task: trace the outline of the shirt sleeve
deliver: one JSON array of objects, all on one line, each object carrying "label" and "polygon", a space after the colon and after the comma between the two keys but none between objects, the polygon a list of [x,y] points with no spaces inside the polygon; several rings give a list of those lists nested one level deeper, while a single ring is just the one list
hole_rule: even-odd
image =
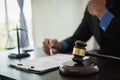
[{"label": "shirt sleeve", "polygon": [[101,27],[105,32],[108,27],[112,19],[115,17],[111,12],[107,11],[102,18],[99,24],[100,28]]},{"label": "shirt sleeve", "polygon": [[60,42],[63,46],[62,52],[63,52],[67,51],[68,47],[68,45],[66,41],[62,41]]}]

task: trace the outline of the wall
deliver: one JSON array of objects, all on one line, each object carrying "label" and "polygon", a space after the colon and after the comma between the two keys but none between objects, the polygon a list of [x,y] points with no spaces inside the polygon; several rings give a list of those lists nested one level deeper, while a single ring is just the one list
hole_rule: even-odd
[{"label": "wall", "polygon": [[[80,23],[83,16],[84,10],[86,5],[88,1],[89,0],[32,0],[32,15],[33,21],[32,19],[33,31],[33,38],[34,46],[37,47],[41,47],[42,45],[43,40],[46,38],[52,38],[52,39],[56,38],[60,41],[67,37],[71,36],[76,29]],[[89,42],[89,44],[87,48],[89,49],[93,48],[93,40],[92,38]]]}]

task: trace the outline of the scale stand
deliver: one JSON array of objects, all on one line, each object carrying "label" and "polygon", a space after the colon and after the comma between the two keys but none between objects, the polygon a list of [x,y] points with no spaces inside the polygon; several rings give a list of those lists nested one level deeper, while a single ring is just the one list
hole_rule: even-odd
[{"label": "scale stand", "polygon": [[22,29],[18,29],[18,27],[16,27],[17,39],[18,49],[18,53],[12,53],[7,57],[12,58],[20,58],[29,57],[30,55],[26,52],[20,53],[20,48],[19,35],[19,30],[23,30]]}]

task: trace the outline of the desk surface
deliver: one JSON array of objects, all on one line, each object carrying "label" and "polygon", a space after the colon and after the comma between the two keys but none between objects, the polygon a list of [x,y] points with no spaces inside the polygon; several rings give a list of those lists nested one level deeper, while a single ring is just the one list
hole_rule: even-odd
[{"label": "desk surface", "polygon": [[33,59],[44,56],[46,55],[44,54],[43,53],[40,49],[35,49],[35,51],[28,53],[32,56],[26,58],[18,59],[12,59],[8,58],[8,55],[11,54],[11,51],[6,51],[0,52],[0,77],[3,76],[9,77],[10,78],[7,80],[11,80],[10,79],[11,78],[19,80],[116,80],[120,79],[119,75],[120,73],[120,61],[112,59],[103,58],[99,57],[94,57],[96,63],[97,63],[100,70],[100,72],[98,74],[89,76],[81,77],[69,77],[63,76],[59,74],[59,70],[55,70],[44,74],[40,74],[42,75],[38,74],[30,73],[14,69],[9,67],[9,64],[12,62],[16,62],[24,60],[28,60]]}]

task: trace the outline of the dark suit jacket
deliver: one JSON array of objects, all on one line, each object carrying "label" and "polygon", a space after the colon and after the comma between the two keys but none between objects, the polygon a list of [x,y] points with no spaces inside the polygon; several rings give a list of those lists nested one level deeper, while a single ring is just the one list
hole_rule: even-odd
[{"label": "dark suit jacket", "polygon": [[107,53],[108,54],[116,56],[120,56],[120,50],[119,52],[120,48],[120,0],[117,0],[114,5],[112,9],[109,10],[115,17],[111,22],[108,27],[106,31],[104,32],[99,26],[99,19],[97,17],[90,15],[87,11],[86,9],[83,19],[81,23],[75,32],[72,36],[64,40],[68,43],[69,47],[68,51],[72,50],[74,46],[74,42],[77,40],[81,40],[86,42],[87,41],[89,40],[91,36],[94,36],[96,40],[100,46],[101,51],[103,51]]}]

